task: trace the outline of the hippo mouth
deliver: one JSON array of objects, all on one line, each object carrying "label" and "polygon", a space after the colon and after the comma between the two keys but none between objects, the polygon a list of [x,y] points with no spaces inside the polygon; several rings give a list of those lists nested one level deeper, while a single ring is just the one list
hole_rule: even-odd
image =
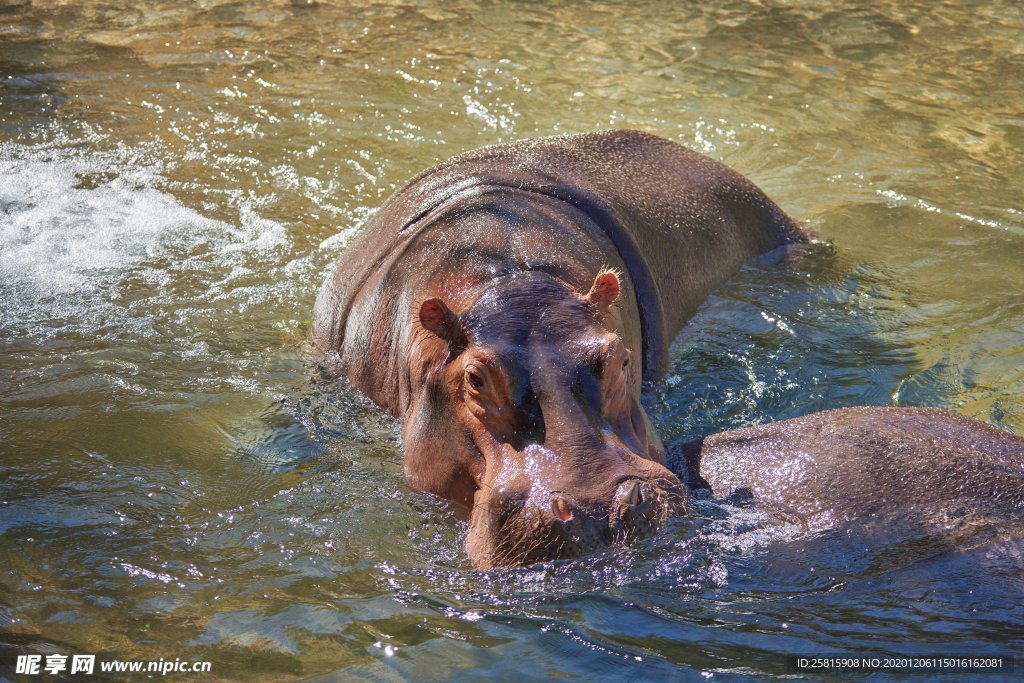
[{"label": "hippo mouth", "polygon": [[670,475],[657,479],[626,478],[615,487],[611,504],[598,505],[592,502],[581,501],[564,492],[551,492],[542,504],[532,497],[504,503],[484,501],[485,510],[474,510],[467,542],[467,550],[475,565],[480,568],[523,566],[553,560],[576,558],[612,545],[635,543],[656,533],[670,517],[684,515],[687,511],[685,491],[678,479]]}]

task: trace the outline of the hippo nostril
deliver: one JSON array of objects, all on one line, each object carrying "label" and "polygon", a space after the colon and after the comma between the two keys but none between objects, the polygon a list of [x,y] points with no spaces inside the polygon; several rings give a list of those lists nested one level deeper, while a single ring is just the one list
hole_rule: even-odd
[{"label": "hippo nostril", "polygon": [[658,486],[649,481],[634,479],[630,479],[619,484],[616,489],[609,514],[609,527],[614,540],[627,542],[647,535],[659,527],[671,510],[665,503],[662,492]]},{"label": "hippo nostril", "polygon": [[636,506],[644,499],[641,492],[640,481],[633,479],[622,483],[618,488],[615,498],[617,506],[631,508]]},{"label": "hippo nostril", "polygon": [[551,510],[553,515],[562,522],[568,522],[572,520],[573,514],[568,502],[563,498],[559,496],[553,496],[551,500]]}]

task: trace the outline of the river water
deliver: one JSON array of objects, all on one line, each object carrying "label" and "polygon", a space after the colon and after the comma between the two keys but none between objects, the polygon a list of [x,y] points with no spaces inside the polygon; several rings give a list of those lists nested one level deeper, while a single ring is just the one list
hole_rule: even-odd
[{"label": "river water", "polygon": [[98,654],[98,659],[211,661],[213,679],[280,680],[643,680],[763,679],[787,675],[787,655],[1013,655],[1024,647],[1024,544],[989,527],[960,539],[958,551],[928,536],[864,542],[855,526],[813,535],[726,500],[696,500],[695,514],[636,546],[524,569],[474,572],[461,551],[465,531],[442,503],[405,487],[396,424],[341,385],[321,379],[303,347],[318,283],[364,218],[406,179],[437,160],[479,145],[532,136],[630,126],[668,137],[743,171],[824,241],[793,268],[754,263],[709,300],[674,346],[672,373],[646,402],[666,443],[847,404],[942,406],[1024,435],[1024,16],[1019,2],[727,2],[723,3],[419,2],[134,2],[130,10],[99,3],[0,1],[0,678],[13,676],[16,653]]}]

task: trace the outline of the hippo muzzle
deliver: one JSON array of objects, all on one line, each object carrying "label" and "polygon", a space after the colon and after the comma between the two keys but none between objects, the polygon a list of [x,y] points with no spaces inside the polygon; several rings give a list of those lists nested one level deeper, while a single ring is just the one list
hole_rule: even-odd
[{"label": "hippo muzzle", "polygon": [[[617,450],[603,454],[581,469],[578,463],[561,462],[559,456],[544,446],[530,445],[520,454],[521,458],[506,462],[491,484],[480,487],[471,517],[466,546],[469,556],[479,568],[531,564],[539,561],[577,557],[614,543],[630,543],[648,536],[661,528],[667,518],[686,513],[686,498],[684,486],[672,473],[657,463]],[[557,476],[568,468],[573,476]]]}]

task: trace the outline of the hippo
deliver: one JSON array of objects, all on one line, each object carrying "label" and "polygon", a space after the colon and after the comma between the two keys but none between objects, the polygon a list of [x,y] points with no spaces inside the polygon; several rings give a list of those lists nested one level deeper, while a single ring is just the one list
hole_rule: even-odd
[{"label": "hippo", "polygon": [[641,391],[665,375],[669,343],[709,294],[754,256],[810,240],[807,234],[749,180],[720,163],[660,137],[635,131],[616,130],[518,141],[469,151],[428,169],[397,190],[367,222],[338,259],[320,289],[313,311],[310,339],[327,371],[338,374],[400,421],[405,475],[411,487],[444,499],[470,523],[465,546],[472,563],[481,568],[516,565],[574,556],[613,542],[640,538],[686,508],[685,486],[664,465],[664,449],[640,403]]},{"label": "hippo", "polygon": [[[1001,519],[1020,524],[1024,510],[1024,438],[952,412],[927,408],[861,407],[829,410],[787,420],[724,432],[685,444],[669,456],[692,489],[709,489],[717,496],[730,497],[739,495],[780,517],[814,532],[845,525],[878,522],[885,536],[910,528],[927,534],[982,520]],[[901,518],[901,530],[894,529],[892,521]]]}]

